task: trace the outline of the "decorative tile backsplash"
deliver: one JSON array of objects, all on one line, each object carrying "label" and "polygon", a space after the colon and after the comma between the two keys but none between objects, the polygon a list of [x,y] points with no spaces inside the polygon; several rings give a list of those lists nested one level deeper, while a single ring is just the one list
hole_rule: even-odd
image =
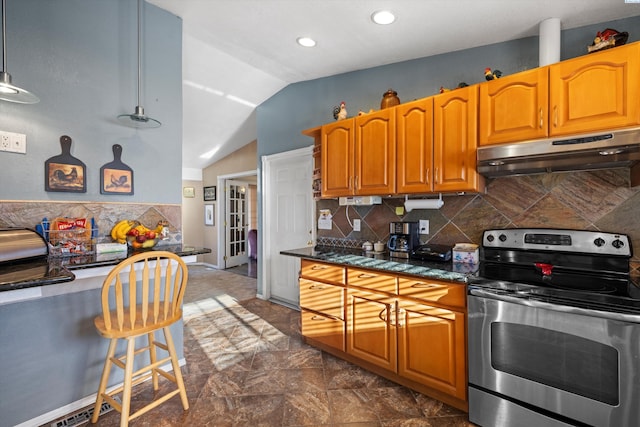
[{"label": "decorative tile backsplash", "polygon": [[[404,198],[383,198],[382,205],[341,207],[335,199],[317,201],[318,215],[320,209],[329,209],[334,217],[332,230],[318,230],[318,239],[346,239],[356,241],[355,246],[364,240],[387,242],[389,235],[389,223],[393,221],[417,221],[421,219],[429,220],[429,235],[421,235],[421,241],[444,244],[468,242],[480,244],[484,229],[515,227],[559,228],[596,230],[620,233],[629,235],[635,252],[632,261],[632,268],[640,269],[640,187],[630,187],[630,169],[612,169],[599,171],[557,173],[523,176],[504,177],[488,180],[485,194],[443,195],[444,205],[440,210],[415,210],[400,216],[396,215],[395,208],[404,204]],[[350,224],[355,219],[361,219],[361,231],[355,232]]]},{"label": "decorative tile backsplash", "polygon": [[94,218],[98,228],[98,242],[111,242],[109,234],[111,229],[116,222],[123,219],[129,219],[136,220],[151,228],[155,227],[159,221],[167,221],[169,230],[168,238],[162,244],[177,244],[182,242],[182,214],[180,205],[167,205],[124,203],[69,202],[17,201],[0,201],[0,228],[15,227],[21,227],[34,229],[45,217],[51,220],[57,217]]}]

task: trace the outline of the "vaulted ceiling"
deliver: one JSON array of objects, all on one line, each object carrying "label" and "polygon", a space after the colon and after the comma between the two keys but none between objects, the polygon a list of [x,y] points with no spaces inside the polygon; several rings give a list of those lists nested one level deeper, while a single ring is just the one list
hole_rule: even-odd
[{"label": "vaulted ceiling", "polygon": [[[640,0],[591,0],[147,0],[153,4],[181,17],[183,21],[183,169],[202,169],[256,139],[255,107],[289,84],[377,66],[531,36],[538,36],[540,23],[548,18],[560,18],[562,30],[640,15]],[[392,25],[382,26],[371,22],[371,13],[382,9],[391,10],[397,17]],[[296,37],[308,36],[318,41],[315,48],[303,48],[296,43]]]}]

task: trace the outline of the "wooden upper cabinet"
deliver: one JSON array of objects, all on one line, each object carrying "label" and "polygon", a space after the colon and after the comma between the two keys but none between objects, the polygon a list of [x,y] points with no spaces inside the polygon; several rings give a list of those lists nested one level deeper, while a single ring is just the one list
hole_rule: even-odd
[{"label": "wooden upper cabinet", "polygon": [[476,170],[477,134],[478,94],[478,87],[476,85],[453,90],[434,97],[434,191],[450,192],[469,191],[480,191],[483,184],[482,178]]},{"label": "wooden upper cabinet", "polygon": [[640,43],[634,43],[550,65],[550,135],[564,135],[639,125],[640,123]]},{"label": "wooden upper cabinet", "polygon": [[549,88],[548,67],[542,67],[480,84],[479,89],[479,146],[516,141],[523,141],[547,137],[548,122],[548,94]]},{"label": "wooden upper cabinet", "polygon": [[328,124],[322,126],[321,133],[322,197],[331,197],[348,196],[353,194],[353,186],[352,186],[354,158],[354,119],[347,119]]},{"label": "wooden upper cabinet", "polygon": [[397,193],[424,193],[433,191],[433,98],[427,98],[395,106],[396,117]]},{"label": "wooden upper cabinet", "polygon": [[354,182],[356,195],[380,195],[395,193],[396,165],[395,118],[394,109],[385,109],[376,112],[363,115],[355,118],[355,171]]}]

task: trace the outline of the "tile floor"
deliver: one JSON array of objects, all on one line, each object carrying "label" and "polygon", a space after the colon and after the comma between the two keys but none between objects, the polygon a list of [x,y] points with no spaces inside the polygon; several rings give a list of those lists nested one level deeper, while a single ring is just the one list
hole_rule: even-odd
[{"label": "tile floor", "polygon": [[[191,408],[184,412],[178,396],[131,422],[130,426],[209,426],[213,427],[330,426],[338,427],[471,426],[465,413],[418,393],[405,388],[305,344],[301,338],[299,312],[255,298],[256,288],[255,279],[243,275],[210,269],[203,266],[190,266],[190,278],[185,298],[184,319],[185,323],[184,350],[187,363],[183,371]],[[133,409],[152,398],[153,390],[147,382],[134,388]],[[112,411],[101,416],[98,422],[100,426],[119,426],[119,413]]]}]

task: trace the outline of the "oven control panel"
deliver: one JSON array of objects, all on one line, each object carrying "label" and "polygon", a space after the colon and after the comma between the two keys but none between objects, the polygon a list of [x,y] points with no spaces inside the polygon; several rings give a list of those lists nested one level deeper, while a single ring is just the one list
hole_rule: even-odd
[{"label": "oven control panel", "polygon": [[521,229],[496,229],[484,231],[482,247],[493,248],[528,250],[539,250],[559,252],[572,252],[590,254],[615,255],[632,257],[632,249],[628,236],[623,234],[608,233],[596,231],[524,228],[523,228]]}]

